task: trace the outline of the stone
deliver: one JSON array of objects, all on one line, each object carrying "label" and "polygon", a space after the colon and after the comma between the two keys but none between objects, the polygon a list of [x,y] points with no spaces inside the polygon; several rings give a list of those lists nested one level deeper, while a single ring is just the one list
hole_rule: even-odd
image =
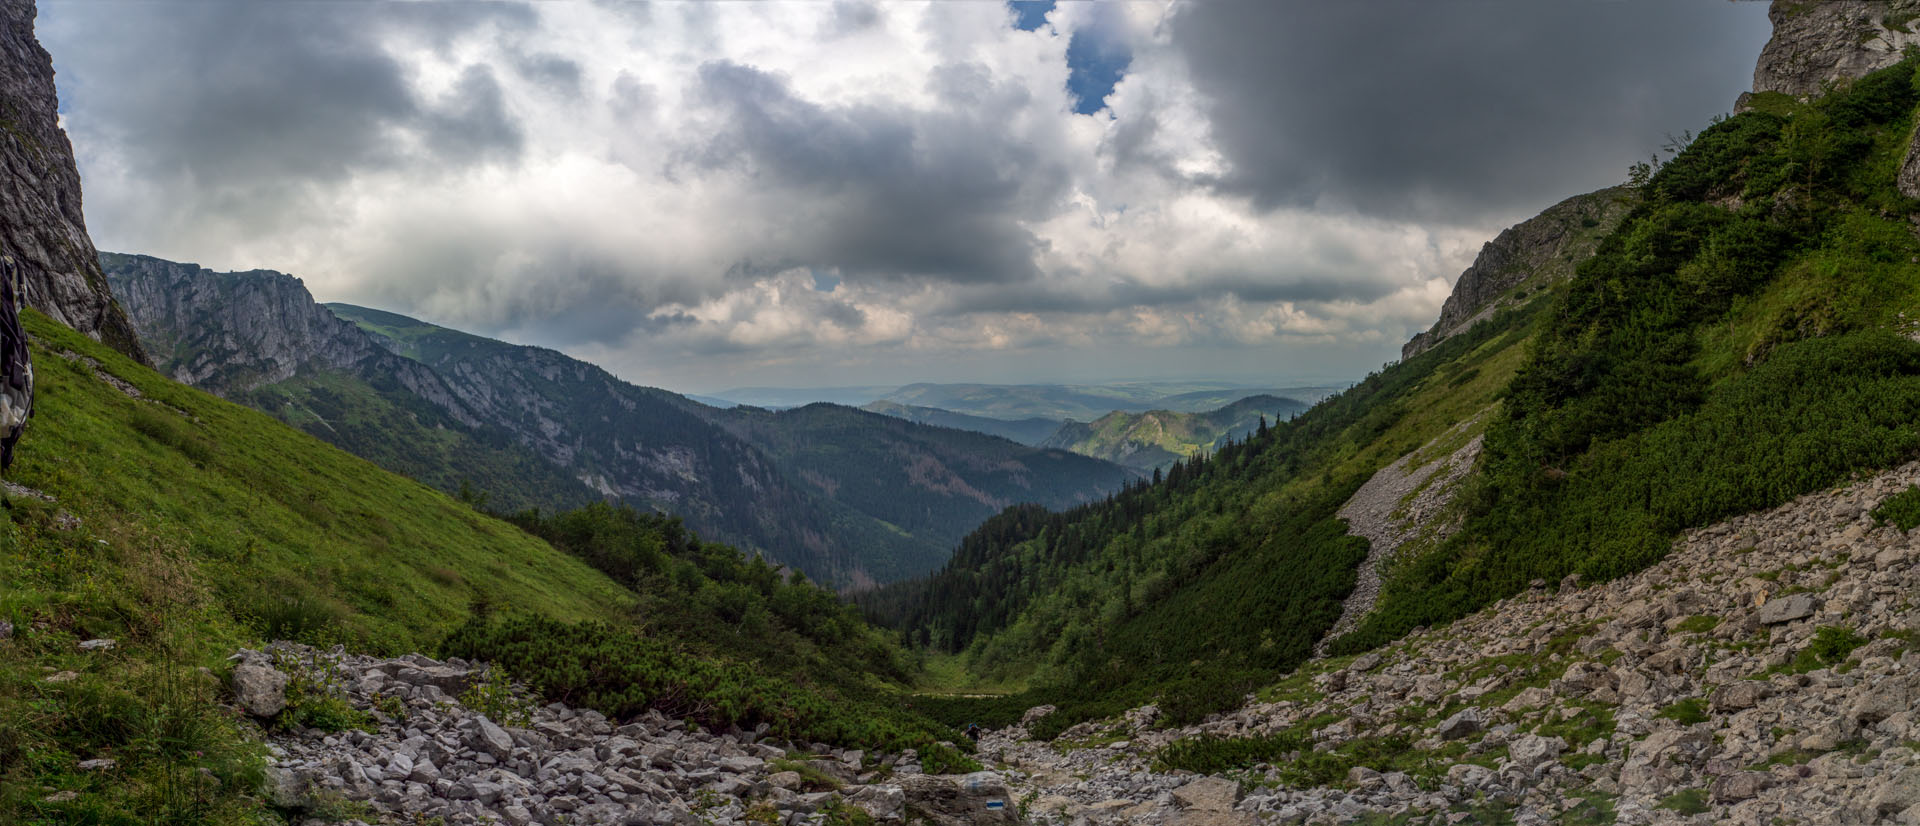
[{"label": "stone", "polygon": [[898,785],[871,785],[859,788],[847,796],[848,802],[880,820],[900,820],[904,812],[906,798],[905,793]]},{"label": "stone", "polygon": [[1867,811],[1874,817],[1883,817],[1897,813],[1915,805],[1920,805],[1920,769],[1906,768],[1881,779],[1869,786]]},{"label": "stone", "polygon": [[782,771],[770,775],[765,779],[772,787],[797,792],[804,786],[804,778],[796,771]]},{"label": "stone", "polygon": [[1238,799],[1238,783],[1227,779],[1216,777],[1205,777],[1186,784],[1173,792],[1173,796],[1182,808],[1216,812],[1231,811]]},{"label": "stone", "polygon": [[1543,763],[1553,761],[1567,749],[1567,743],[1561,737],[1543,737],[1529,733],[1510,743],[1510,758],[1515,765],[1529,771]]},{"label": "stone", "polygon": [[1813,595],[1802,593],[1773,599],[1762,605],[1756,615],[1756,621],[1764,625],[1780,624],[1810,617],[1815,612],[1817,605]]},{"label": "stone", "polygon": [[1716,802],[1735,802],[1756,797],[1762,791],[1772,785],[1773,779],[1771,775],[1756,771],[1737,771],[1715,779],[1710,788],[1710,794]]},{"label": "stone", "polygon": [[275,806],[291,809],[304,808],[308,800],[308,782],[305,777],[292,769],[276,766],[268,766],[265,771],[268,796]]},{"label": "stone", "polygon": [[116,640],[100,638],[101,639],[90,639],[79,643],[80,650],[89,652],[110,650],[116,647]]},{"label": "stone", "polygon": [[43,682],[57,684],[71,682],[78,679],[80,675],[76,672],[68,670],[66,671],[60,671],[44,678]]},{"label": "stone", "polygon": [[484,716],[480,716],[475,719],[476,724],[469,741],[470,746],[491,756],[498,760],[504,760],[512,753],[513,741],[506,731]]},{"label": "stone", "polygon": [[113,769],[116,765],[116,760],[109,758],[100,758],[81,761],[76,766],[83,771],[103,771]]},{"label": "stone", "polygon": [[0,641],[8,640],[13,636],[14,630],[14,626],[10,621],[0,620]]},{"label": "stone", "polygon": [[1370,652],[1356,658],[1350,666],[1350,670],[1357,673],[1369,672],[1381,664],[1382,656],[1376,652]]},{"label": "stone", "polygon": [[1752,680],[1739,680],[1716,688],[1709,694],[1709,704],[1717,712],[1726,713],[1751,708],[1772,695],[1773,689],[1768,683]]},{"label": "stone", "polygon": [[1457,712],[1440,723],[1435,729],[1435,734],[1445,740],[1461,739],[1483,730],[1485,725],[1485,714],[1477,707],[1468,707]]},{"label": "stone", "polygon": [[236,700],[248,713],[263,719],[274,717],[287,707],[285,693],[290,677],[271,666],[254,662],[244,662],[234,668],[231,680],[232,689]]},{"label": "stone", "polygon": [[920,774],[894,777],[894,782],[902,791],[906,806],[933,826],[968,826],[972,824],[1018,824],[1018,816],[1004,779],[992,772],[980,772],[956,778],[952,777]]}]

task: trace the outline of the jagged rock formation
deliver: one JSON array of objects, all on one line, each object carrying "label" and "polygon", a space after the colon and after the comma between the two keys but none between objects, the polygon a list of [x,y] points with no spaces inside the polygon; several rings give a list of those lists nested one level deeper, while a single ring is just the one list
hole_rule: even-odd
[{"label": "jagged rock formation", "polygon": [[275,759],[266,772],[273,803],[299,813],[344,801],[367,805],[387,822],[467,824],[718,824],[779,823],[800,826],[823,823],[838,810],[857,810],[880,823],[1011,824],[1018,822],[1005,782],[997,773],[945,776],[923,774],[913,751],[886,756],[816,744],[773,743],[746,731],[706,732],[653,711],[635,720],[610,720],[595,711],[556,704],[537,706],[522,693],[491,693],[490,708],[500,721],[461,701],[463,694],[488,677],[485,667],[456,660],[441,662],[415,654],[388,660],[281,643],[264,652],[242,651],[232,679],[237,705],[257,717],[270,718],[286,707],[285,688],[295,683],[303,696],[332,696],[376,721],[372,731],[326,732],[299,727],[265,732]]},{"label": "jagged rock formation", "polygon": [[1920,695],[1920,607],[1905,597],[1920,589],[1920,547],[1915,534],[1875,519],[1874,508],[1920,482],[1920,463],[1911,463],[1853,484],[1690,532],[1658,566],[1602,585],[1546,584],[1447,626],[1416,633],[1393,647],[1355,657],[1313,661],[1264,700],[1188,728],[1156,729],[1152,706],[1068,730],[1053,744],[1031,742],[1019,726],[989,734],[981,751],[1012,764],[1015,795],[1037,800],[1033,812],[1055,823],[1185,822],[1197,808],[1166,792],[1196,783],[1192,776],[1151,770],[1156,749],[1193,736],[1250,737],[1297,731],[1319,756],[1366,753],[1366,744],[1391,744],[1394,758],[1419,769],[1383,772],[1355,763],[1331,783],[1299,783],[1299,755],[1279,756],[1251,773],[1264,783],[1242,797],[1217,795],[1231,810],[1205,822],[1223,824],[1348,822],[1366,812],[1412,816],[1411,823],[1451,823],[1489,804],[1510,809],[1520,823],[1546,823],[1579,809],[1584,822],[1657,823],[1910,823],[1920,818],[1920,717],[1913,704]]},{"label": "jagged rock formation", "polygon": [[58,120],[58,107],[51,58],[34,37],[35,4],[30,0],[10,0],[0,5],[0,245],[22,265],[27,304],[57,320],[140,360],[146,360],[138,338],[113,296],[85,228],[80,181],[70,143]]},{"label": "jagged rock formation", "polygon": [[363,331],[318,305],[297,277],[269,270],[222,274],[188,263],[176,263],[146,256],[104,253],[100,256],[113,288],[123,300],[132,324],[157,367],[174,379],[231,398],[256,388],[290,379],[304,369],[334,369],[367,376],[388,375],[468,427],[478,427],[482,423],[441,378],[423,366],[388,352]]},{"label": "jagged rock formation", "polygon": [[1615,187],[1563,200],[1537,216],[1505,230],[1484,246],[1471,266],[1460,275],[1435,324],[1403,346],[1402,359],[1408,359],[1492,316],[1497,310],[1525,302],[1551,284],[1571,277],[1578,263],[1592,256],[1600,241],[1621,222],[1637,198],[1628,187]]},{"label": "jagged rock formation", "polygon": [[1774,0],[1768,14],[1774,30],[1755,67],[1754,92],[1779,92],[1803,99],[1818,95],[1835,80],[1860,77],[1900,61],[1907,46],[1920,45],[1920,0]]}]

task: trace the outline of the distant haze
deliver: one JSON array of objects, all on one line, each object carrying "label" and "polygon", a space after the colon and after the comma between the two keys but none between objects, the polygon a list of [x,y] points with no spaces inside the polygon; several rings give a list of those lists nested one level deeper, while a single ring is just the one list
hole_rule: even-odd
[{"label": "distant haze", "polygon": [[377,307],[590,360],[636,383],[703,392],[739,387],[837,387],[959,381],[1097,383],[1118,376],[1214,376],[1267,386],[1297,376],[1357,377],[1396,357],[1400,343],[1432,322],[1454,279],[1495,232],[1566,196],[1610,185],[1666,141],[1731,108],[1767,35],[1766,4],[1699,0],[1128,2],[752,2],[302,3],[97,1],[40,3],[39,35],[55,59],[64,117],[85,180],[87,221],[98,246],[232,270],[271,268],[301,276],[318,299]]}]

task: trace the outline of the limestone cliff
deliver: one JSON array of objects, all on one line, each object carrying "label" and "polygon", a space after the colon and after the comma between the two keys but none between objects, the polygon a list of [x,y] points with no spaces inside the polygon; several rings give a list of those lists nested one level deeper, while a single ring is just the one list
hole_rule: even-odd
[{"label": "limestone cliff", "polygon": [[291,378],[307,367],[340,370],[364,376],[387,376],[468,427],[481,423],[439,376],[423,366],[390,353],[365,332],[318,305],[299,279],[279,272],[216,273],[193,264],[182,264],[144,256],[105,253],[99,256],[114,291],[124,297],[133,327],[159,369],[177,380],[229,397]]},{"label": "limestone cliff", "polygon": [[1830,0],[1816,3],[1803,0],[1775,0],[1769,12],[1774,34],[1761,53],[1754,74],[1754,92],[1779,92],[1803,99],[1819,94],[1833,81],[1861,76],[1899,61],[1906,47],[1920,44],[1920,0]]},{"label": "limestone cliff", "polygon": [[145,357],[138,339],[113,297],[83,222],[80,180],[69,141],[60,126],[51,58],[34,37],[35,4],[30,0],[8,0],[0,5],[0,244],[22,266],[28,304],[55,319],[144,361]]},{"label": "limestone cliff", "polygon": [[[1572,276],[1576,264],[1592,255],[1601,240],[1623,220],[1637,197],[1626,187],[1614,187],[1570,198],[1544,210],[1541,214],[1505,230],[1483,247],[1472,266],[1461,274],[1434,325],[1403,346],[1402,357],[1407,360],[1490,316],[1498,309],[1523,303],[1544,287]],[[1531,287],[1525,294],[1508,295],[1524,284]]]}]

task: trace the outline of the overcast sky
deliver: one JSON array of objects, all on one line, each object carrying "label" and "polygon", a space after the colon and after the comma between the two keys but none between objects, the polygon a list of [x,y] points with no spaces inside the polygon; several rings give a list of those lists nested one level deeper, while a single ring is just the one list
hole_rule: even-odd
[{"label": "overcast sky", "polygon": [[836,385],[947,381],[1074,381],[1183,376],[1275,381],[1356,376],[1396,356],[1403,340],[1432,322],[1454,278],[1492,234],[1564,197],[1614,184],[1672,133],[1698,129],[1745,90],[1768,29],[1764,3],[1720,0],[1433,0],[1003,3],[992,0],[748,2],[46,2],[40,2],[39,36],[54,57],[65,122],[80,161],[89,229],[98,247],[234,269],[269,268],[300,275],[318,298],[370,305],[517,342],[557,347],[637,382],[697,393],[742,385]]}]

